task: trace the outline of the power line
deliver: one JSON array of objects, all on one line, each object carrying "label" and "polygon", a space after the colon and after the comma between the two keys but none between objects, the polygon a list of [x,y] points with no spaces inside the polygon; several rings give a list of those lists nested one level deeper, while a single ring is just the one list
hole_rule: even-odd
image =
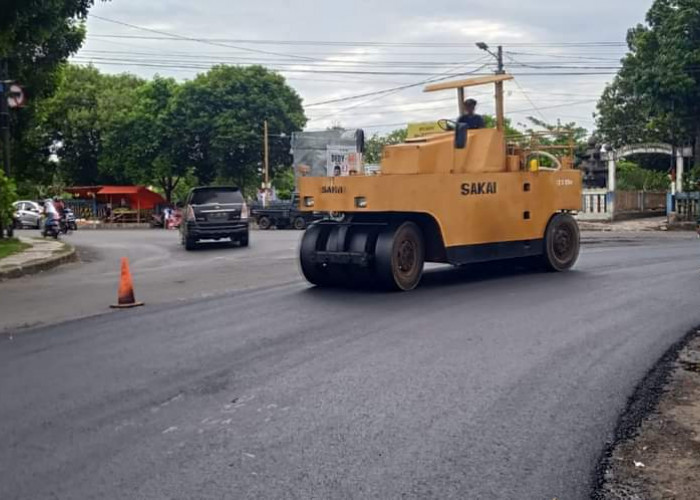
[{"label": "power line", "polygon": [[[225,38],[196,38],[177,36],[183,40],[219,43],[223,42],[241,44],[268,45],[290,45],[297,46],[301,45],[324,46],[346,46],[393,47],[460,47],[473,48],[475,41],[465,42],[393,42],[371,41],[340,41],[318,40],[245,39]],[[627,47],[626,41],[589,41],[587,42],[513,42],[503,43],[504,46],[527,47]],[[147,28],[136,28],[166,36],[162,37],[134,35],[111,34],[91,35],[95,37],[108,38],[128,38],[154,40],[162,40],[167,39],[173,34]],[[90,13],[92,17],[131,27],[136,27],[126,23],[107,19]]]},{"label": "power line", "polygon": [[[363,125],[359,125],[353,128],[361,128],[365,129],[380,128],[407,126],[410,122],[398,122],[377,124]],[[552,109],[565,107],[575,105],[577,103],[569,103],[561,105],[544,107],[539,109]],[[524,113],[531,111],[536,111],[533,109],[522,109],[518,110],[508,111],[510,112],[507,114]],[[578,104],[585,102],[581,101]],[[566,114],[561,116],[567,116]],[[579,117],[581,119],[585,118]]]},{"label": "power line", "polygon": [[[219,55],[193,54],[188,55],[180,54],[164,54],[143,53],[128,51],[110,51],[86,50],[81,52],[82,56],[98,59],[106,59],[122,61],[152,62],[157,57],[154,61],[191,63],[193,61],[204,63],[256,64],[261,63],[279,66],[300,66],[299,62],[287,62],[287,60],[250,58],[251,57],[234,57]],[[377,61],[328,60],[324,61],[316,61],[302,64],[306,67],[325,66],[333,67],[342,66],[379,66],[428,68],[433,67],[445,67],[465,64],[458,61],[433,62],[425,61]]]},{"label": "power line", "polygon": [[[93,63],[116,66],[136,66],[151,67],[167,69],[202,69],[207,70],[211,68],[211,65],[154,63],[148,63],[108,60],[97,60],[94,58],[83,58],[76,56],[74,60],[84,63]],[[326,70],[288,69],[281,69],[277,72],[284,73],[302,73],[325,74],[339,74],[388,75],[417,76],[428,76],[436,74],[427,72],[375,71]],[[510,73],[514,76],[521,77],[549,77],[556,76],[560,77],[575,76],[608,76],[617,74],[617,71],[592,71],[588,72],[578,71],[567,72],[560,71],[556,72],[518,73]],[[490,75],[493,73],[476,73],[474,75]],[[455,74],[450,77],[455,77],[459,76],[462,74]]]},{"label": "power line", "polygon": [[[529,96],[527,92],[522,88],[517,80],[514,80],[514,82],[520,91],[530,104],[537,112],[546,123],[548,120]],[[512,56],[508,55],[507,56],[510,60],[517,63],[517,62]]]},{"label": "power line", "polygon": [[[286,59],[268,58],[257,58],[217,53],[210,53],[162,52],[140,52],[136,51],[87,49],[80,52],[81,56],[94,54],[98,57],[107,56],[123,57],[127,56],[135,60],[148,62],[148,58],[159,57],[159,62],[164,56],[170,62],[177,60],[193,60],[201,61],[206,58],[221,62],[237,63],[242,62],[263,62],[268,64],[287,65],[298,65],[298,62],[290,62]],[[459,61],[431,61],[409,60],[389,60],[385,59],[367,60],[345,58],[342,60],[328,59],[303,63],[308,66],[321,65],[341,65],[360,66],[364,65],[373,66],[436,67],[464,64]],[[554,67],[552,61],[527,61],[527,65],[542,65],[548,67],[580,69],[600,69],[600,66],[562,66],[562,64],[580,64],[580,61],[566,61]],[[605,69],[618,69],[619,65],[614,67],[608,66],[601,67]],[[522,63],[515,61],[518,66]]]},{"label": "power line", "polygon": [[[371,51],[359,52],[341,52],[329,50],[323,51],[314,50],[310,51],[295,51],[293,55],[307,55],[324,56],[332,55],[382,56],[394,55],[407,56],[454,57],[475,56],[482,53],[479,51],[462,50],[456,51],[446,51],[446,50],[427,52],[432,47],[414,47],[420,51],[405,52],[402,47],[370,47]],[[595,52],[568,52],[565,54],[554,54],[543,52],[534,53],[530,52],[509,52],[516,55],[539,56],[544,56],[556,58],[568,58],[594,60],[602,60],[619,61],[621,52],[617,50],[613,52],[596,50]],[[88,33],[87,36],[88,41],[100,43],[108,43],[134,47],[143,47],[143,46],[127,44],[122,42],[116,42],[106,38],[123,38],[122,36],[112,35],[104,35]],[[590,57],[592,53],[601,55],[608,54],[617,56],[619,57]],[[157,37],[157,40],[178,41],[190,41],[173,39],[167,37]],[[179,53],[188,54],[185,51]],[[285,52],[282,54],[290,54]]]},{"label": "power line", "polygon": [[[444,76],[437,75],[436,77],[418,82],[409,86],[396,87],[394,90],[388,93],[384,92],[380,95],[376,95],[370,99],[354,105],[349,106],[338,111],[315,119],[316,121],[324,119],[330,116],[333,116],[344,113],[346,111],[387,96],[394,94],[411,87],[421,86],[430,83],[441,81],[453,77],[452,75]],[[471,72],[465,74],[475,73],[488,66],[485,64]]]},{"label": "power line", "polygon": [[[541,106],[539,107],[535,106],[531,103],[532,108],[509,110],[506,114],[517,114],[535,111],[548,110],[593,103],[598,101],[598,99],[585,99],[587,100],[570,101],[565,103],[547,106]],[[416,110],[399,110],[392,112],[387,112],[381,114],[390,116],[393,115],[429,111],[436,111],[446,109],[450,106],[439,106],[441,107],[428,108]],[[352,114],[349,116],[362,116],[368,113],[359,113],[357,114]],[[317,121],[323,119],[320,117],[318,118],[310,118],[310,120]],[[544,117],[543,117],[544,121],[549,121]]]},{"label": "power line", "polygon": [[226,44],[201,38],[195,38],[143,27],[120,21],[107,18],[93,14],[88,14],[92,17],[107,22],[128,27],[134,29],[164,35],[173,39],[185,40],[188,41],[229,48],[250,52],[288,57],[303,60],[311,61],[317,59],[304,56],[298,56],[291,54],[284,54],[268,51]]},{"label": "power line", "polygon": [[338,98],[308,104],[304,107],[313,107],[321,105],[347,101],[350,100],[393,92],[424,85],[425,83],[443,80],[467,74],[475,73],[485,67],[487,65],[483,65],[473,72],[451,74],[437,79],[427,80],[382,90]]}]

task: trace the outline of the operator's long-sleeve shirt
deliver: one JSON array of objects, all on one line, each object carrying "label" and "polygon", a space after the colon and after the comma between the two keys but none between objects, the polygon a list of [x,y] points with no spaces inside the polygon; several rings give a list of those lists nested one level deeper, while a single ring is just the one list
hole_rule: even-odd
[{"label": "operator's long-sleeve shirt", "polygon": [[469,129],[478,129],[485,128],[485,123],[483,118],[481,115],[475,114],[470,115],[464,114],[459,117],[457,121],[458,123],[462,123],[467,125]]}]

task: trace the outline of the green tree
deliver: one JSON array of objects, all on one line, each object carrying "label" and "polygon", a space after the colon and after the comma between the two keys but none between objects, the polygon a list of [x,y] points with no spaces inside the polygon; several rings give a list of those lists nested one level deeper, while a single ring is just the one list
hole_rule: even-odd
[{"label": "green tree", "polygon": [[621,161],[617,166],[617,176],[616,174],[617,189],[621,191],[634,191],[638,190],[649,191],[666,191],[670,186],[670,180],[666,172],[656,171],[642,168],[637,163],[626,161]]},{"label": "green tree", "polygon": [[52,94],[57,84],[57,71],[62,62],[79,49],[85,37],[84,20],[95,0],[3,0],[0,18],[0,78],[4,61],[7,65],[7,76],[21,83],[29,99],[27,107],[11,114],[13,173],[21,179],[36,181],[44,176],[46,170],[52,167],[47,161],[49,153],[43,146],[43,141],[35,132],[35,113],[43,98]]},{"label": "green tree", "polygon": [[273,186],[275,189],[278,198],[282,200],[290,200],[294,191],[295,185],[295,179],[294,172],[292,168],[279,169],[272,181]]},{"label": "green tree", "polygon": [[64,181],[70,184],[87,185],[114,182],[131,182],[130,170],[118,168],[112,163],[100,164],[103,157],[104,136],[112,133],[116,126],[124,120],[136,103],[138,89],[143,85],[143,81],[135,76],[124,74],[115,76],[102,74],[92,66],[65,65],[60,74],[59,85],[55,94],[44,102],[38,118],[47,146],[58,158],[58,172]]},{"label": "green tree", "polygon": [[[221,65],[215,67],[191,81],[185,83],[175,97],[172,113],[173,125],[178,131],[180,139],[187,150],[191,165],[195,167],[196,176],[203,182],[236,182],[244,191],[257,186],[260,180],[263,151],[263,122],[267,119],[273,139],[284,133],[288,138],[292,131],[300,130],[306,122],[301,100],[295,91],[287,85],[283,77],[260,66],[238,67]],[[270,140],[271,177],[278,170],[291,165],[288,140]]]},{"label": "green tree", "polygon": [[628,31],[627,40],[629,51],[622,62],[622,68],[613,82],[605,91],[598,105],[598,128],[604,139],[615,145],[646,140],[656,140],[675,144],[694,143],[696,149],[695,164],[700,166],[700,109],[700,5],[700,0],[655,0],[646,17],[646,24],[637,26]]},{"label": "green tree", "polygon": [[186,147],[182,146],[172,113],[175,95],[180,89],[174,79],[157,77],[138,87],[134,96],[134,103],[127,111],[114,117],[103,135],[103,149],[100,158],[100,170],[118,179],[121,173],[122,179],[143,184],[152,184],[159,188],[169,202],[181,181],[191,169]]},{"label": "green tree", "polygon": [[365,141],[364,163],[368,164],[380,164],[383,148],[388,145],[398,144],[404,142],[407,136],[407,131],[406,127],[401,129],[397,129],[385,135],[381,135],[375,134]]}]

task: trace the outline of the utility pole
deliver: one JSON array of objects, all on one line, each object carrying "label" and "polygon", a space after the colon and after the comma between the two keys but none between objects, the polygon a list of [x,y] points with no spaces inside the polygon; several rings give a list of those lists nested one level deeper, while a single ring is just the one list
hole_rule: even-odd
[{"label": "utility pole", "polygon": [[3,163],[6,176],[9,177],[11,172],[10,163],[10,121],[8,99],[10,83],[8,75],[8,68],[7,59],[2,59],[0,69],[0,126],[2,137]]},{"label": "utility pole", "polygon": [[269,155],[268,132],[268,123],[266,119],[264,122],[264,175],[263,198],[263,206],[266,207],[267,205],[267,198],[269,191]]},{"label": "utility pole", "polygon": [[[495,95],[496,107],[497,129],[500,131],[504,131],[505,124],[504,115],[504,83],[501,81],[495,83],[496,90]],[[487,44],[483,42],[479,42],[475,46],[496,58],[498,64],[496,72],[496,75],[501,75],[505,74],[503,55],[503,47],[499,45],[497,48],[497,53],[492,52]]]},{"label": "utility pole", "polygon": [[[504,84],[502,81],[496,83],[496,103],[497,111],[496,109],[497,121],[497,129],[501,131],[505,131],[504,115],[505,117],[504,102]],[[497,74],[500,75],[505,74],[503,59],[503,48],[499,44],[497,52],[497,57],[498,65]]]}]

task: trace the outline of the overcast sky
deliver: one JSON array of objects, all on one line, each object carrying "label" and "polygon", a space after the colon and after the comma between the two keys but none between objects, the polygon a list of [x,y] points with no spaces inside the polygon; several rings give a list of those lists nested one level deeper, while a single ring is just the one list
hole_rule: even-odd
[{"label": "overcast sky", "polygon": [[[484,41],[494,48],[502,43],[506,52],[506,69],[518,79],[507,84],[507,113],[517,125],[530,115],[551,121],[574,121],[592,130],[595,102],[606,82],[611,80],[625,49],[624,41],[627,29],[642,21],[653,0],[458,0],[356,0],[350,1],[268,0],[258,1],[202,0],[114,0],[95,4],[88,22],[88,38],[73,61],[81,63],[93,62],[101,70],[112,73],[127,71],[147,78],[157,74],[186,80],[216,63],[245,64],[260,63],[281,72],[302,97],[310,120],[306,129],[314,130],[338,123],[347,127],[364,127],[369,133],[389,131],[409,122],[451,118],[458,114],[452,93],[424,94],[419,87],[362,98],[312,106],[325,101],[378,91],[455,74],[493,72],[495,59],[474,47],[475,42]],[[481,88],[472,95],[480,101],[479,112],[493,113],[491,92]],[[101,19],[97,16],[143,28],[139,29]]]}]

